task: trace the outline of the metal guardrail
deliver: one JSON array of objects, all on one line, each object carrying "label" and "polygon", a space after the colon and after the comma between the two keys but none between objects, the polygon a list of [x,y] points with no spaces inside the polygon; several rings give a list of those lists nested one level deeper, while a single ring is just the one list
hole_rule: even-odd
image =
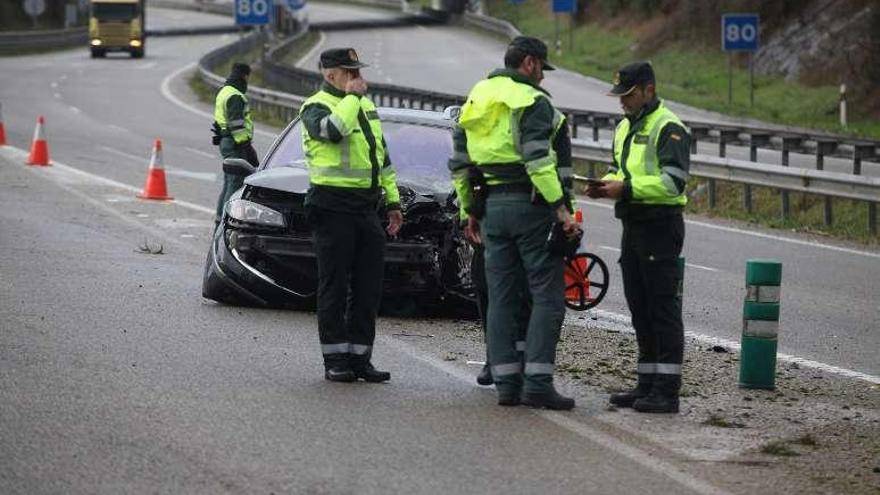
[{"label": "metal guardrail", "polygon": [[7,51],[16,49],[29,48],[39,49],[64,47],[80,45],[86,48],[88,39],[88,27],[78,27],[69,29],[53,30],[0,32],[0,50]]},{"label": "metal guardrail", "polygon": [[[826,196],[825,213],[826,223],[832,223],[831,197],[868,201],[868,229],[871,234],[877,234],[876,204],[880,199],[880,178],[860,176],[861,160],[878,154],[878,143],[835,137],[824,134],[796,134],[745,126],[721,126],[692,121],[687,121],[694,136],[691,161],[691,175],[708,179],[712,187],[716,179],[744,184],[744,203],[750,204],[751,185],[776,188],[783,191],[783,217],[787,214],[788,192],[819,194]],[[289,120],[304,100],[300,95],[311,95],[320,85],[322,78],[317,72],[284,65],[270,59],[263,64],[264,79],[281,92],[252,87],[249,91],[250,100],[257,106],[276,109],[275,113]],[[594,163],[611,163],[611,142],[599,140],[599,129],[613,129],[621,115],[567,109],[562,111],[568,114],[573,130],[572,150],[575,158],[589,162],[591,171]],[[382,106],[437,110],[464,102],[464,96],[379,84],[370,84],[369,97]],[[848,150],[854,162],[853,174],[843,174],[821,170],[824,156],[847,156],[843,150]],[[788,153],[812,149],[817,158],[817,170],[787,167]],[[725,145],[744,142],[750,149],[753,162],[724,158]],[[758,148],[781,149],[783,165],[759,163],[756,159]],[[241,41],[214,51],[202,59],[226,57],[251,50]],[[718,141],[720,157],[695,153],[698,140]],[[224,81],[200,63],[201,76],[218,88]],[[592,127],[593,141],[577,139],[577,129],[585,123]],[[494,27],[501,27],[508,32],[502,23],[496,23]],[[472,18],[486,17],[467,14]]]}]

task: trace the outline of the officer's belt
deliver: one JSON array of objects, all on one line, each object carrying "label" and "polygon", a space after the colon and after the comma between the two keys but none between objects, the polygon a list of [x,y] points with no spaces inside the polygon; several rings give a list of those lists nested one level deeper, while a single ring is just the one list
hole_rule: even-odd
[{"label": "officer's belt", "polygon": [[487,178],[502,180],[508,183],[521,182],[531,182],[524,163],[479,163],[476,167],[487,176]]},{"label": "officer's belt", "polygon": [[533,185],[529,182],[518,182],[516,183],[506,183],[502,184],[488,185],[488,189],[490,193],[528,193],[532,193],[533,189]]}]

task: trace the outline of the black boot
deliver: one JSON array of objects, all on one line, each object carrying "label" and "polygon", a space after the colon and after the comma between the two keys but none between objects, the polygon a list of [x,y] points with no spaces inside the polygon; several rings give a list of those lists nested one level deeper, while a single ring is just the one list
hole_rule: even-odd
[{"label": "black boot", "polygon": [[479,385],[486,386],[492,385],[494,382],[491,371],[491,368],[488,361],[482,368],[479,374],[477,375],[476,380]]},{"label": "black boot", "polygon": [[609,402],[618,407],[631,407],[636,400],[647,396],[650,392],[654,381],[654,374],[648,374],[640,373],[638,376],[638,382],[636,387],[629,391],[610,394]]},{"label": "black boot", "polygon": [[344,382],[348,383],[356,381],[356,377],[352,370],[348,366],[342,365],[336,365],[325,369],[325,379],[334,382]]},{"label": "black boot", "polygon": [[681,387],[681,375],[670,375],[660,374],[655,377],[654,383],[649,394],[645,397],[635,400],[632,406],[634,410],[647,413],[679,413],[679,391]]},{"label": "black boot", "polygon": [[355,377],[370,383],[381,383],[390,380],[390,372],[377,370],[369,361],[365,364],[354,368],[353,371]]},{"label": "black boot", "polygon": [[549,390],[537,393],[533,392],[525,392],[522,397],[522,404],[535,408],[545,408],[553,410],[569,410],[575,407],[575,399],[560,395],[555,389],[551,388]]}]

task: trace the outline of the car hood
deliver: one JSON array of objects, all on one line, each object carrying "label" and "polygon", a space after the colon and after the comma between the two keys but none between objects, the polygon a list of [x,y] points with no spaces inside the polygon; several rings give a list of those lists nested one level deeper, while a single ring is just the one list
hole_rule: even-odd
[{"label": "car hood", "polygon": [[[295,167],[280,167],[258,171],[245,178],[245,184],[256,187],[265,188],[298,194],[305,194],[309,187],[309,175],[306,169]],[[407,178],[398,180],[398,186],[409,188],[418,195],[429,197],[440,196],[444,197],[451,191],[451,184],[440,184],[435,180],[429,179]],[[441,189],[441,185],[448,186]]]},{"label": "car hood", "polygon": [[251,186],[270,189],[297,194],[304,194],[308,191],[309,185],[309,175],[306,169],[294,167],[281,167],[269,169],[261,170],[254,173],[245,178],[245,184]]}]

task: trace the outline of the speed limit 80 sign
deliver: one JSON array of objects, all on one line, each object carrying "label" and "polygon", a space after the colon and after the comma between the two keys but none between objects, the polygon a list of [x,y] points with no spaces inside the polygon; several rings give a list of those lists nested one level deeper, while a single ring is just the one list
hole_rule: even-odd
[{"label": "speed limit 80 sign", "polygon": [[759,17],[757,14],[726,14],[722,16],[722,45],[724,51],[755,51],[758,49]]},{"label": "speed limit 80 sign", "polygon": [[261,25],[269,23],[273,6],[272,0],[235,0],[235,20],[237,25]]}]

